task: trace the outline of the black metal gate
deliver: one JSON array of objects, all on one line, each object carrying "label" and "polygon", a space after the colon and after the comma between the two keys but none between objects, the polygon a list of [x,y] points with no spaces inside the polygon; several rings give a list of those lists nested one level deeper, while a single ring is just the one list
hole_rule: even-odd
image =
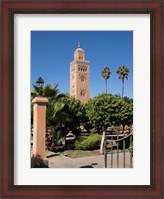
[{"label": "black metal gate", "polygon": [[105,168],[109,167],[110,168],[132,168],[133,166],[133,132],[132,130],[129,134],[125,134],[115,135],[107,135],[105,136],[104,145],[104,156]]}]

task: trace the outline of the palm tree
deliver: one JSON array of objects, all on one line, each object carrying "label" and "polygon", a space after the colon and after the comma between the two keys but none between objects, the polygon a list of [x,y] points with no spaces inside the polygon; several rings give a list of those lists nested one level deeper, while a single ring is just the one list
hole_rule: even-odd
[{"label": "palm tree", "polygon": [[129,70],[126,66],[122,65],[124,66],[120,66],[116,72],[119,76],[119,80],[120,78],[122,81],[122,99],[124,96],[124,81],[129,78],[128,77]]},{"label": "palm tree", "polygon": [[106,67],[102,70],[101,74],[102,76],[105,80],[106,93],[107,95],[107,81],[110,77],[111,73],[110,69],[107,67]]},{"label": "palm tree", "polygon": [[[54,84],[53,86],[49,84],[43,87],[41,93],[42,91],[42,96],[48,98],[48,100],[49,100],[46,114],[47,122],[47,126],[52,126],[50,125],[54,124],[52,117],[52,116],[54,109],[54,105],[61,97],[65,97],[65,95],[63,94],[59,94],[58,84]],[[38,86],[34,85],[33,86],[34,89],[31,92],[31,97],[32,99],[38,96],[39,96],[40,88]],[[31,118],[33,122],[33,113],[31,113]],[[33,111],[33,109],[30,110]]]},{"label": "palm tree", "polygon": [[66,136],[68,134],[68,130],[66,129],[64,124],[69,123],[73,120],[72,119],[71,115],[64,110],[65,106],[65,103],[64,103],[60,101],[56,101],[58,102],[54,103],[52,113],[51,118],[53,122],[53,129],[54,131],[53,136],[52,138],[54,142],[58,145],[61,141],[65,146],[65,142]]},{"label": "palm tree", "polygon": [[[33,89],[34,88],[31,92],[31,97],[32,99],[38,96],[39,96],[40,92],[41,92],[42,96],[48,98],[48,104],[46,114],[46,120],[47,126],[50,131],[49,135],[54,143],[57,144],[61,142],[64,143],[65,141],[66,134],[68,133],[66,129],[63,128],[64,125],[63,124],[71,122],[72,120],[71,116],[64,110],[65,104],[61,102],[60,101],[61,98],[66,97],[66,95],[61,93],[62,94],[59,93],[58,84],[54,84],[53,86],[49,84],[43,87],[41,91],[40,90],[39,86],[33,85]],[[33,121],[33,108],[31,108],[31,119],[32,117],[31,124]],[[50,145],[46,146],[50,148],[52,143]]]},{"label": "palm tree", "polygon": [[[58,84],[54,84],[52,87],[50,84],[47,85],[42,88],[42,95],[43,97],[47,97],[49,100],[56,100],[66,95],[60,94],[59,93]],[[32,99],[38,96],[39,96],[40,88],[38,86],[34,85],[33,85],[34,89],[31,91],[31,95]]]}]

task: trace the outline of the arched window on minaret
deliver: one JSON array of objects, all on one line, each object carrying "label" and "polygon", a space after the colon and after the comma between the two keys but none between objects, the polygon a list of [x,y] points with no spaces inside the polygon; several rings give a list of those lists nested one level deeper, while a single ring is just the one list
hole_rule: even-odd
[{"label": "arched window on minaret", "polygon": [[84,97],[85,95],[85,91],[86,90],[82,89],[80,91],[80,96]]}]

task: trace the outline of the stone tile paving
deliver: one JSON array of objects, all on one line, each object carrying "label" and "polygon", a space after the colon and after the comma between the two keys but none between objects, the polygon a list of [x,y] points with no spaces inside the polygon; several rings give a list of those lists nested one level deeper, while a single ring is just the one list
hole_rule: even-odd
[{"label": "stone tile paving", "polygon": [[[49,168],[104,168],[104,155],[93,156],[74,158],[70,158],[62,155],[58,155],[56,156],[52,156],[48,158],[48,164]],[[130,168],[130,154],[131,153],[127,152],[125,154],[126,161],[125,162],[125,166],[126,168]],[[123,168],[123,153],[119,153],[119,168]],[[117,154],[113,154],[113,167],[116,168],[117,168]],[[107,164],[109,169],[111,166],[111,156],[112,155],[108,154],[108,162]]]}]

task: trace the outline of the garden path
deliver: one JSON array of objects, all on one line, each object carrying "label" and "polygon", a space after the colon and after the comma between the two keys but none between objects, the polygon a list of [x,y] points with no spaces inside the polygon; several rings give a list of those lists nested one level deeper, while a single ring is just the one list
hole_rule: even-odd
[{"label": "garden path", "polygon": [[[49,162],[49,168],[104,168],[104,155],[92,156],[83,157],[73,158],[67,157],[63,155],[59,155],[55,156],[52,156],[48,158]],[[125,166],[126,168],[130,168],[130,153],[128,152],[125,153],[125,157],[126,161],[125,162]],[[123,153],[119,153],[119,168],[123,168]],[[117,168],[117,154],[113,154],[113,167],[116,168]],[[112,155],[108,154],[108,162],[107,164],[109,169],[111,161],[111,156]]]}]

